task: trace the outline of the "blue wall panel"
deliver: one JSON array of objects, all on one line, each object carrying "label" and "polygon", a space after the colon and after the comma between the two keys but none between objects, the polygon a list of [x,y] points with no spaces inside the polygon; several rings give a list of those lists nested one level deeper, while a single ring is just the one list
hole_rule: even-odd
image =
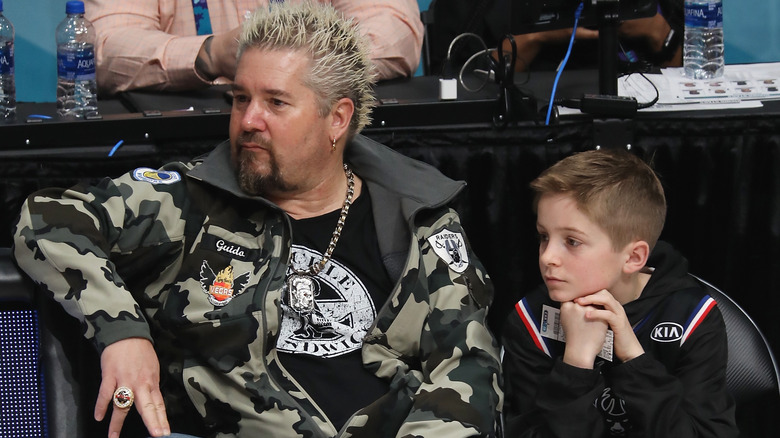
[{"label": "blue wall panel", "polygon": [[727,64],[735,64],[761,62],[780,62],[780,3],[776,0],[723,0],[724,14],[724,21],[725,55]]},{"label": "blue wall panel", "polygon": [[14,24],[16,36],[15,47],[15,63],[17,94],[17,100],[25,102],[53,102],[56,98],[56,54],[55,31],[56,25],[65,17],[65,5],[68,0],[3,0],[4,8],[4,13]]}]

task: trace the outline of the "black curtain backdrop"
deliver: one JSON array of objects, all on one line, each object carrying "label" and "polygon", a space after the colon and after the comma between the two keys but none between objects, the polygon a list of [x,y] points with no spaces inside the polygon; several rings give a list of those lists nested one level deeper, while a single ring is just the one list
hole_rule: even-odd
[{"label": "black curtain backdrop", "polygon": [[[752,316],[769,340],[774,351],[780,351],[780,323],[776,317],[780,306],[780,145],[777,120],[729,118],[725,117],[694,124],[680,119],[648,120],[632,124],[631,150],[652,163],[664,186],[668,204],[667,222],[661,238],[671,243],[688,257],[691,272],[722,289]],[[471,243],[494,281],[496,294],[490,317],[492,326],[498,334],[502,322],[517,300],[541,281],[538,273],[535,219],[530,207],[532,195],[528,185],[543,169],[569,154],[596,147],[603,135],[600,130],[611,132],[610,127],[587,124],[571,124],[554,128],[530,126],[498,132],[464,128],[442,132],[426,130],[392,131],[373,137],[408,155],[434,165],[448,176],[468,181],[468,190],[455,206],[460,212]],[[780,404],[776,395],[741,406],[737,413],[744,437],[778,436]]]},{"label": "black curtain backdrop", "polygon": [[[780,351],[780,324],[776,315],[780,306],[780,127],[777,115],[680,115],[675,113],[625,122],[581,120],[548,127],[531,123],[500,130],[482,126],[473,126],[371,130],[366,135],[412,157],[431,164],[452,178],[465,180],[469,186],[453,206],[460,212],[472,245],[493,279],[497,291],[489,323],[497,334],[504,318],[526,291],[539,283],[535,219],[531,211],[531,194],[527,184],[549,165],[570,154],[599,146],[629,144],[632,151],[652,162],[665,187],[669,207],[667,221],[662,237],[684,253],[690,262],[690,271],[725,291],[750,314],[769,339],[775,352]],[[208,151],[222,139],[200,138],[146,145],[124,145],[112,159],[85,148],[76,148],[51,157],[4,157],[0,162],[0,197],[8,208],[0,217],[0,246],[10,246],[11,225],[25,196],[40,187],[71,185],[78,181],[94,182],[104,176],[115,176],[139,166],[157,166],[172,160],[185,160]],[[780,436],[779,403],[775,397],[741,408],[738,415],[755,429],[745,430],[742,436]]]}]

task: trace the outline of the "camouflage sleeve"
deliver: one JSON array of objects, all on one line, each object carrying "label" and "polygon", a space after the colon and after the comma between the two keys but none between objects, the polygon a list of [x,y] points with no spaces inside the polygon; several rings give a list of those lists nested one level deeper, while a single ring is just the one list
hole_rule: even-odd
[{"label": "camouflage sleeve", "polygon": [[[128,283],[150,284],[162,261],[170,265],[173,258],[170,243],[178,244],[184,234],[173,184],[154,184],[148,181],[138,181],[129,174],[115,180],[107,179],[93,187],[77,186],[70,189],[46,189],[30,195],[23,206],[14,231],[14,256],[18,264],[40,287],[41,292],[58,301],[68,313],[81,321],[84,335],[93,340],[100,351],[112,342],[131,337],[143,337],[151,340],[149,327],[138,303],[143,297],[131,295]],[[178,175],[178,172],[158,172],[153,175]]]},{"label": "camouflage sleeve", "polygon": [[487,312],[493,293],[492,283],[480,262],[471,250],[456,214],[451,211],[429,226],[420,229],[427,231],[421,240],[420,279],[427,285],[429,296],[429,313],[420,338],[420,350],[423,380],[416,393],[413,407],[406,421],[399,431],[398,436],[445,436],[449,437],[494,436],[496,422],[503,403],[503,397],[498,343],[487,325]]}]

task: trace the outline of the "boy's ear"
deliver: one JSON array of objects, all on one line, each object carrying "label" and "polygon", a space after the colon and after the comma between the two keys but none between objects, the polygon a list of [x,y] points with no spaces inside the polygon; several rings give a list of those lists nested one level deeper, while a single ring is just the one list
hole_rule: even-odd
[{"label": "boy's ear", "polygon": [[644,268],[647,262],[650,252],[649,244],[646,241],[638,240],[628,244],[626,248],[626,260],[623,271],[627,274],[632,274],[639,271]]}]

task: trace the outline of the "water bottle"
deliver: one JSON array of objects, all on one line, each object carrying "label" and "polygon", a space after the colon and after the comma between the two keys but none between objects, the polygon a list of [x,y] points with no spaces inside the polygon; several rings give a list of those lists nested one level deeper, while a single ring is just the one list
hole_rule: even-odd
[{"label": "water bottle", "polygon": [[2,0],[0,0],[0,119],[5,119],[14,118],[16,111],[16,99],[14,73],[14,28],[11,22],[3,14],[3,5]]},{"label": "water bottle", "polygon": [[686,76],[693,79],[710,79],[722,76],[724,72],[724,46],[722,0],[685,0],[684,8],[685,12],[685,35],[683,53],[683,65]]},{"label": "water bottle", "polygon": [[58,77],[57,82],[57,110],[59,115],[65,117],[77,117],[82,118],[88,115],[97,113],[97,88],[95,66],[95,33],[93,25],[84,17],[84,3],[80,1],[67,1],[66,6],[66,17],[56,28],[57,58]]}]

